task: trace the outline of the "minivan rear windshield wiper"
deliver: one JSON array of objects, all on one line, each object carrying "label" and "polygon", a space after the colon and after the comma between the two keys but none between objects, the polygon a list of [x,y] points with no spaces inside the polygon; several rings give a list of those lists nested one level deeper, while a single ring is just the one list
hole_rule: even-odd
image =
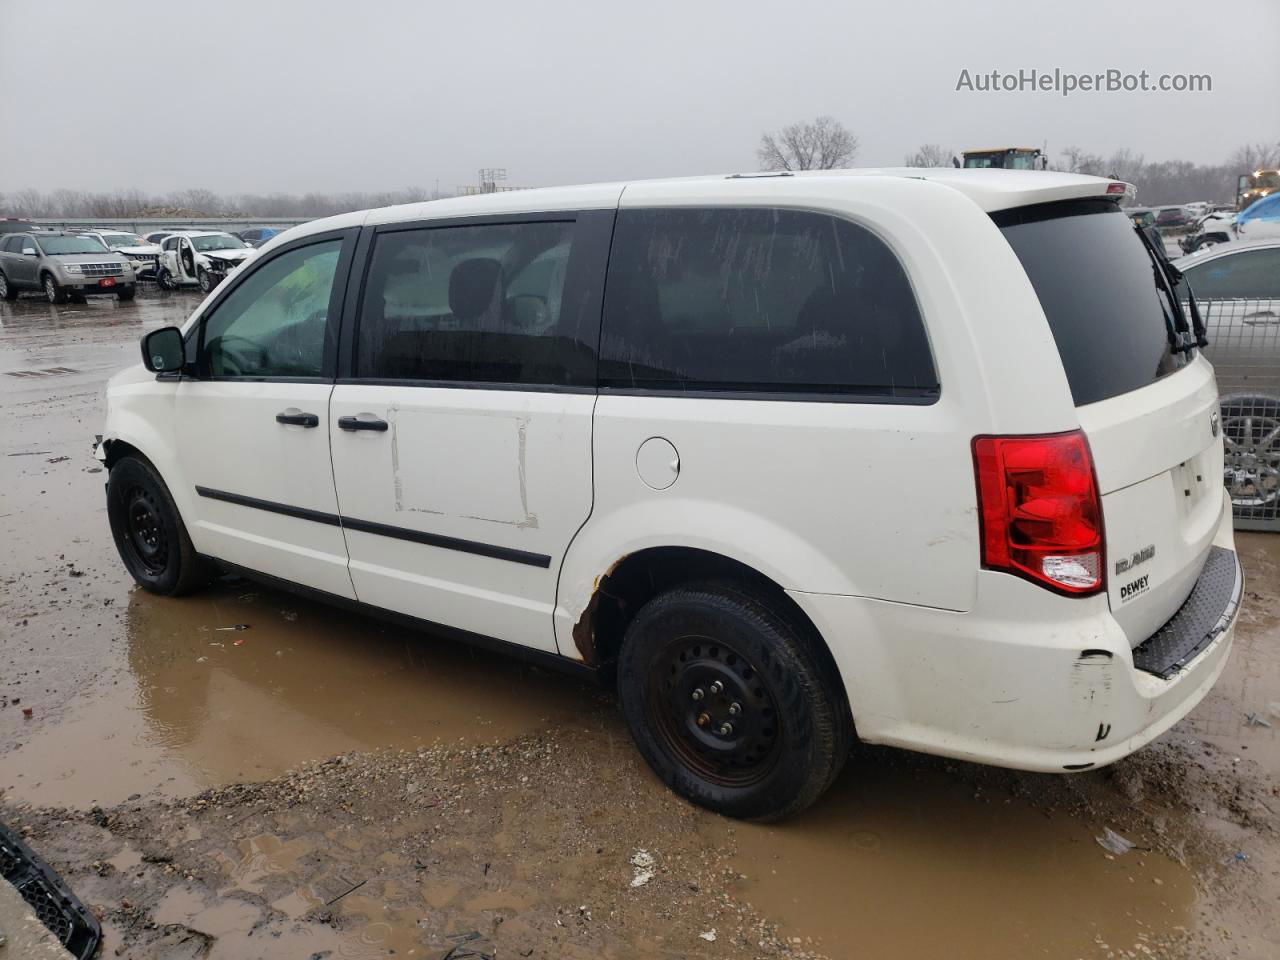
[{"label": "minivan rear windshield wiper", "polygon": [[1135,229],[1151,260],[1157,289],[1168,299],[1168,311],[1162,306],[1166,321],[1171,349],[1175,352],[1187,353],[1198,347],[1202,348],[1208,345],[1205,329],[1193,296],[1189,300],[1194,329],[1189,325],[1176,292],[1177,285],[1183,275],[1172,264],[1163,251],[1158,248],[1143,228],[1135,225]]}]

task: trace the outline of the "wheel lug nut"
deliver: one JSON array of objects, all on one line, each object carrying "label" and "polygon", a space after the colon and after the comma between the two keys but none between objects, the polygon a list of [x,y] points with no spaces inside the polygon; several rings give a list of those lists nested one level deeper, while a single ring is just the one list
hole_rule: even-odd
[{"label": "wheel lug nut", "polygon": [[708,713],[702,711],[696,719],[698,727],[704,727],[706,726],[712,721]]},{"label": "wheel lug nut", "polygon": [[716,694],[720,693],[723,689],[723,684],[718,680],[713,682],[710,686],[710,691],[712,694]]},{"label": "wheel lug nut", "polygon": [[697,688],[692,691],[691,696],[694,701],[699,701],[703,699],[705,695],[703,690],[701,688]]},{"label": "wheel lug nut", "polygon": [[735,702],[729,705],[728,711],[731,716],[736,716],[741,713],[741,707],[739,703]]},{"label": "wheel lug nut", "polygon": [[724,736],[730,736],[733,732],[733,725],[727,722],[723,722],[718,729],[719,733]]}]

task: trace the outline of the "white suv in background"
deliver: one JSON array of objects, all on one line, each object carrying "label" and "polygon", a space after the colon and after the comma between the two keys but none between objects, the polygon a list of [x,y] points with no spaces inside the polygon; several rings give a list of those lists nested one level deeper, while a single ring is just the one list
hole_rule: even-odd
[{"label": "white suv in background", "polygon": [[1173,276],[1118,206],[1125,184],[1050,172],[914,169],[723,177],[527,191],[379,209],[308,223],[269,243],[186,321],[143,338],[143,363],[111,380],[103,442],[110,524],[124,564],[145,589],[177,595],[222,569],[464,639],[579,669],[613,672],[635,742],[658,776],[691,800],[733,816],[771,819],[799,811],[821,794],[844,764],[852,738],[1029,770],[1078,771],[1121,759],[1170,727],[1204,696],[1225,666],[1241,599],[1213,370],[1195,345],[1204,339],[1172,293]]},{"label": "white suv in background", "polygon": [[83,230],[76,229],[72,231],[81,236],[90,236],[99,240],[109,249],[128,258],[134,268],[136,275],[141,278],[155,279],[161,250],[159,244],[151,243],[139,236],[128,232],[87,229]]},{"label": "white suv in background", "polygon": [[159,245],[161,250],[156,280],[162,289],[175,289],[182,286],[197,285],[204,294],[210,292],[233,270],[254,253],[254,249],[232,234],[220,231],[176,231],[164,237]]}]

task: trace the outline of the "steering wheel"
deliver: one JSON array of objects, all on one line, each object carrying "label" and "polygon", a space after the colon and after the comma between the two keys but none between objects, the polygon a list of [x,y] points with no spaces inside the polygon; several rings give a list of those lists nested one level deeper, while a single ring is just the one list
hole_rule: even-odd
[{"label": "steering wheel", "polygon": [[224,335],[216,339],[210,346],[216,346],[219,369],[217,375],[228,376],[241,376],[250,375],[266,366],[267,357],[265,349],[254,341],[244,337]]}]

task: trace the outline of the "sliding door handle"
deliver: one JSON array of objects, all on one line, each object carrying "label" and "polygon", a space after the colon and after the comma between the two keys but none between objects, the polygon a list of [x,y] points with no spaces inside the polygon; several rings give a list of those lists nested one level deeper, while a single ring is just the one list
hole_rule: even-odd
[{"label": "sliding door handle", "polygon": [[299,411],[295,408],[291,408],[276,414],[275,418],[278,423],[290,425],[296,425],[308,428],[318,427],[319,419],[317,415]]},{"label": "sliding door handle", "polygon": [[344,416],[339,418],[337,422],[338,427],[345,431],[358,431],[363,430],[368,431],[385,432],[388,428],[387,422],[370,414],[363,414],[359,416]]}]

